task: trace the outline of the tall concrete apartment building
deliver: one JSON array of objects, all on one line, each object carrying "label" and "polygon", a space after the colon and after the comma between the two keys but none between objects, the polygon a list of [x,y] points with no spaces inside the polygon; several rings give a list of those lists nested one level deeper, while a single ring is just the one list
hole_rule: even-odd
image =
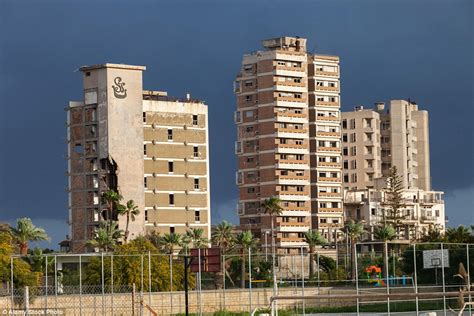
[{"label": "tall concrete apartment building", "polygon": [[[101,200],[101,194],[108,189],[118,190],[125,200],[133,200],[141,212],[135,221],[130,223],[130,238],[145,234],[151,230],[172,233],[182,233],[189,227],[204,228],[207,237],[210,233],[209,171],[208,146],[208,122],[207,107],[203,102],[186,98],[182,100],[168,97],[165,92],[143,90],[142,73],[146,67],[110,63],[99,65],[82,67],[84,100],[80,102],[70,102],[67,111],[70,246],[72,252],[86,251],[85,244],[93,235],[100,222],[107,219],[106,207]],[[118,220],[120,229],[125,227],[125,218],[113,213],[113,219]]]},{"label": "tall concrete apartment building", "polygon": [[313,55],[306,52],[306,39],[294,37],[281,37],[262,41],[264,50],[244,55],[241,70],[236,79],[234,90],[237,97],[237,110],[235,114],[238,136],[235,149],[238,160],[236,179],[239,190],[238,212],[242,229],[249,229],[268,246],[271,239],[268,235],[271,225],[270,217],[261,206],[265,199],[276,195],[282,202],[283,213],[275,219],[276,241],[280,253],[297,253],[304,244],[304,233],[311,229],[319,229],[330,239],[342,224],[342,202],[341,173],[339,59],[335,56]]},{"label": "tall concrete apartment building", "polygon": [[343,171],[343,184],[345,191],[344,205],[346,217],[365,221],[368,230],[373,230],[374,226],[382,221],[387,206],[385,193],[386,179],[392,166],[396,166],[404,187],[403,193],[404,203],[403,213],[405,217],[403,228],[398,230],[398,239],[407,240],[418,238],[435,226],[443,232],[445,228],[445,213],[443,197],[443,192],[431,190],[429,142],[429,134],[428,111],[419,110],[417,104],[408,100],[392,100],[388,109],[385,109],[385,104],[380,102],[375,104],[375,109],[365,109],[361,106],[356,106],[354,111],[342,113]]},{"label": "tall concrete apartment building", "polygon": [[404,187],[408,189],[416,188],[431,191],[428,111],[419,110],[416,103],[404,100],[391,100],[389,109],[385,109],[385,103],[376,103],[375,109],[365,109],[361,106],[357,106],[354,111],[342,113],[342,127],[344,182],[344,189],[356,189],[373,188],[377,179],[387,176],[391,167],[395,165],[402,178]]}]

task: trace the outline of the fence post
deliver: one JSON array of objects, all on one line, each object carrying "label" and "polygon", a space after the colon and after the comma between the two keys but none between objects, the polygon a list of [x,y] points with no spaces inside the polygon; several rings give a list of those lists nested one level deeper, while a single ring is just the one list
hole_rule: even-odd
[{"label": "fence post", "polygon": [[[418,294],[417,274],[416,255],[416,244],[413,244],[413,251],[414,269],[414,281],[415,293]],[[419,299],[417,295],[415,299],[416,303],[416,315],[420,314],[419,313]]]},{"label": "fence post", "polygon": [[446,316],[447,315],[446,306],[445,286],[445,277],[444,260],[444,247],[442,242],[441,244],[441,248],[442,266],[442,279],[443,293],[443,297],[444,315]]},{"label": "fence post", "polygon": [[24,290],[25,292],[25,314],[28,315],[29,315],[29,287],[27,286],[26,285]]},{"label": "fence post", "polygon": [[199,288],[198,292],[199,304],[199,315],[202,315],[202,300],[201,291],[202,287],[201,282],[201,250],[202,249],[198,248],[198,263],[199,267],[198,274],[199,285],[198,283]]},{"label": "fence post", "polygon": [[[353,260],[354,260],[352,264],[354,264],[355,270],[355,276],[353,276],[353,280],[354,278],[356,282],[356,293],[358,296],[359,292],[358,277],[358,273],[357,254],[357,244],[355,244],[354,247],[354,256]],[[359,297],[357,297],[356,302],[356,307],[357,315],[359,315]],[[351,247],[352,249],[352,245],[351,243]]]},{"label": "fence post", "polygon": [[45,255],[45,290],[45,313],[47,312],[48,308],[48,257],[49,256]]},{"label": "fence post", "polygon": [[136,287],[134,282],[132,285],[132,316],[136,315],[135,314],[135,301]]},{"label": "fence post", "polygon": [[226,306],[225,293],[225,285],[226,285],[225,281],[226,277],[225,272],[226,274],[225,263],[225,255],[222,255],[222,262],[223,278],[223,302],[224,310]]},{"label": "fence post", "polygon": [[317,272],[318,286],[318,293],[319,295],[320,287],[320,257],[318,252],[317,254],[317,270],[318,268]]},{"label": "fence post", "polygon": [[110,283],[111,289],[110,288],[111,298],[111,310],[112,316],[114,315],[114,283],[113,266],[113,254],[112,252],[110,257],[111,261],[111,279]]},{"label": "fence post", "polygon": [[152,306],[152,300],[151,295],[152,289],[151,272],[151,253],[152,252],[148,251],[148,282],[149,290],[148,288],[149,298],[149,303],[150,309]]},{"label": "fence post", "polygon": [[248,265],[249,269],[249,297],[250,315],[252,312],[252,280],[251,263],[251,249],[249,246],[249,251],[248,255],[249,261]]},{"label": "fence post", "polygon": [[[304,273],[304,248],[305,247],[301,246],[301,273],[302,291],[302,296],[304,297],[305,294],[304,289],[305,288],[304,281],[305,276]],[[305,315],[305,299],[303,299],[302,304],[303,311],[303,315]]]},{"label": "fence post", "polygon": [[79,291],[80,289],[79,298],[79,305],[80,315],[82,315],[82,257],[83,256],[79,255]]},{"label": "fence post", "polygon": [[101,252],[101,279],[102,297],[102,313],[105,314],[105,285],[104,266],[104,254],[105,253]]},{"label": "fence post", "polygon": [[[471,291],[470,267],[469,248],[469,244],[466,244],[467,265],[467,290],[470,291]],[[472,314],[472,307],[473,306],[469,305],[469,314]],[[469,292],[469,302],[472,302],[472,296]]]},{"label": "fence post", "polygon": [[[386,276],[386,289],[387,295],[391,294],[390,293],[390,286],[389,267],[388,248],[388,243],[385,241],[383,245],[384,246],[383,248],[385,260],[384,265]],[[390,300],[389,296],[387,296],[387,307],[388,315],[390,315]]]},{"label": "fence post", "polygon": [[172,252],[169,257],[170,275],[170,305],[171,313],[172,315],[173,303],[173,273],[172,256]]},{"label": "fence post", "polygon": [[58,308],[57,303],[58,294],[57,291],[58,286],[57,273],[57,255],[55,255],[54,259],[54,263],[55,269],[54,269],[55,287],[55,306],[56,310]]},{"label": "fence post", "polygon": [[12,256],[10,257],[11,265],[10,263],[11,273],[11,279],[10,277],[11,285],[11,312],[13,316],[14,310],[14,257]]},{"label": "fence post", "polygon": [[144,273],[143,268],[144,270],[143,254],[140,255],[141,271],[141,276],[140,274],[141,280],[140,297],[140,315],[143,315],[143,297],[144,277]]}]

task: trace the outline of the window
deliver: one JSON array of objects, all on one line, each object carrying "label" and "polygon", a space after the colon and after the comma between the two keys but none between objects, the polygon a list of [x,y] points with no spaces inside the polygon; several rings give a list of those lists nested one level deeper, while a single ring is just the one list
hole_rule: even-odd
[{"label": "window", "polygon": [[199,224],[200,220],[200,211],[195,211],[195,222],[198,222]]},{"label": "window", "polygon": [[144,213],[145,221],[146,223],[148,220],[148,210],[145,210],[145,215]]},{"label": "window", "polygon": [[350,127],[351,129],[355,129],[356,126],[355,119],[351,119],[350,122]]},{"label": "window", "polygon": [[145,124],[146,120],[146,112],[143,112],[143,121]]},{"label": "window", "polygon": [[174,171],[174,163],[171,161],[169,161],[168,164],[168,171],[169,173],[173,173]]},{"label": "window", "polygon": [[354,156],[357,154],[357,148],[358,147],[354,146],[352,147],[351,148],[351,155]]},{"label": "window", "polygon": [[320,221],[320,223],[327,223],[327,219],[325,218],[321,218]]},{"label": "window", "polygon": [[253,65],[251,64],[248,64],[244,65],[244,70],[247,71],[251,71],[253,69]]},{"label": "window", "polygon": [[356,135],[357,134],[353,133],[351,135],[351,142],[356,142]]},{"label": "window", "polygon": [[343,162],[343,167],[344,169],[348,169],[349,168],[348,163],[347,159],[346,161],[345,159]]},{"label": "window", "polygon": [[250,111],[245,111],[245,117],[248,118],[252,118],[253,116],[253,111],[249,110]]},{"label": "window", "polygon": [[304,187],[302,186],[297,186],[297,191],[299,192],[303,192],[304,191]]},{"label": "window", "polygon": [[371,208],[371,215],[376,215],[376,209],[375,208]]},{"label": "window", "polygon": [[170,227],[170,234],[174,234],[175,232],[175,227]]},{"label": "window", "polygon": [[147,153],[147,149],[146,145],[142,146],[144,147],[144,154],[146,157]]},{"label": "window", "polygon": [[247,163],[253,163],[254,161],[254,157],[247,157]]},{"label": "window", "polygon": [[348,183],[349,181],[349,175],[347,174],[346,173],[343,177],[343,182]]},{"label": "window", "polygon": [[355,173],[351,175],[351,182],[355,183],[356,181],[357,183],[357,173],[356,175]]},{"label": "window", "polygon": [[195,190],[199,190],[200,186],[199,185],[199,178],[195,178],[194,181],[194,188]]},{"label": "window", "polygon": [[255,193],[255,187],[249,187],[248,189],[247,187],[247,192],[248,194],[252,194]]},{"label": "window", "polygon": [[347,157],[348,153],[348,148],[347,147],[343,147],[343,155],[346,155]]},{"label": "window", "polygon": [[175,201],[174,196],[174,194],[169,194],[169,205],[174,205]]},{"label": "window", "polygon": [[246,95],[245,97],[245,101],[248,102],[252,101],[252,95]]},{"label": "window", "polygon": [[347,134],[343,134],[342,136],[342,140],[343,142],[347,142],[348,140]]},{"label": "window", "polygon": [[251,80],[245,80],[244,83],[245,86],[248,87],[252,87],[253,85],[253,81]]},{"label": "window", "polygon": [[199,156],[199,148],[198,146],[194,146],[193,149],[193,156],[194,158],[198,158]]},{"label": "window", "polygon": [[144,177],[144,187],[147,188],[147,179],[148,178]]},{"label": "window", "polygon": [[198,125],[198,115],[193,115],[192,118],[192,124],[194,125]]},{"label": "window", "polygon": [[344,119],[342,121],[342,127],[343,129],[347,129],[347,121],[348,120]]},{"label": "window", "polygon": [[357,169],[357,161],[356,160],[352,160],[351,163],[351,169]]},{"label": "window", "polygon": [[168,129],[168,135],[167,133],[168,137],[168,140],[173,140],[173,130],[172,129]]}]

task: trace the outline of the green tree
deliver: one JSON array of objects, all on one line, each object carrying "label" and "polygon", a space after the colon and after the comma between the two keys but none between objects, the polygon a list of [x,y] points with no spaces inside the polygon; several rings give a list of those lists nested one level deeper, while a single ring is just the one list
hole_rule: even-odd
[{"label": "green tree", "polygon": [[186,231],[186,235],[189,236],[194,248],[207,248],[209,243],[208,239],[204,236],[204,230],[201,228],[192,228]]},{"label": "green tree", "polygon": [[[280,204],[281,204],[281,200],[276,197],[270,197],[265,200],[262,205],[266,213],[270,214],[271,227],[271,231],[272,253],[272,266],[274,282],[274,289],[276,289],[276,279],[275,247],[274,218],[281,215],[283,211],[283,209]],[[267,245],[264,246],[267,247]]]},{"label": "green tree", "polygon": [[245,288],[246,262],[246,255],[248,255],[248,252],[253,246],[254,248],[257,242],[252,233],[248,230],[246,231],[241,232],[236,236],[235,241],[236,246],[240,249],[241,261],[241,288]]},{"label": "green tree", "polygon": [[318,230],[310,230],[305,233],[305,242],[308,244],[309,248],[309,277],[312,278],[314,277],[314,255],[316,252],[316,247],[327,243],[326,239],[322,236]]},{"label": "green tree", "polygon": [[108,190],[103,192],[101,196],[102,203],[106,204],[107,210],[107,216],[106,220],[110,221],[108,222],[111,227],[114,219],[118,213],[118,209],[120,204],[120,201],[124,198],[117,191],[110,189]]},{"label": "green tree", "polygon": [[[222,264],[224,267],[224,271],[227,271],[227,265],[224,256],[231,247],[233,246],[234,240],[233,228],[231,224],[226,221],[224,221],[218,224],[217,224],[211,239],[213,244],[219,247],[220,249]],[[216,273],[216,284],[217,288],[223,288],[223,273],[224,272],[220,271]]]},{"label": "green tree", "polygon": [[376,227],[374,232],[374,236],[377,241],[382,241],[383,243],[383,251],[382,255],[384,268],[382,270],[382,274],[384,278],[387,278],[387,270],[389,266],[388,263],[388,243],[386,242],[393,240],[396,236],[396,232],[392,225],[382,225]]},{"label": "green tree", "polygon": [[401,177],[398,173],[396,166],[390,167],[389,175],[387,178],[387,185],[385,189],[385,196],[384,207],[386,211],[386,214],[384,214],[384,224],[390,224],[398,231],[399,227],[403,225],[403,221],[406,219],[406,215],[403,214],[403,208],[407,207],[404,203],[403,192],[404,187],[403,182]]},{"label": "green tree", "polygon": [[474,243],[474,236],[471,235],[471,233],[470,229],[462,225],[460,225],[456,228],[450,227],[448,227],[446,231],[444,241],[450,243]]},{"label": "green tree", "polygon": [[122,216],[126,216],[126,226],[124,236],[124,243],[126,244],[128,240],[129,234],[129,223],[131,219],[132,223],[135,219],[140,213],[138,206],[136,206],[133,200],[129,200],[125,205],[118,205],[117,210],[118,208],[118,214]]},{"label": "green tree", "polygon": [[[15,253],[13,245],[15,242],[10,232],[8,231],[0,231],[0,284],[7,284],[11,288],[11,263],[12,257]],[[30,265],[23,258],[13,258],[13,283],[15,289],[21,289],[26,286],[38,286],[40,282],[41,272],[33,272]],[[23,299],[21,294],[14,298],[19,299],[14,302],[18,305]]]},{"label": "green tree", "polygon": [[423,242],[442,242],[444,238],[443,234],[439,226],[437,225],[431,225],[430,224],[429,229],[426,235],[421,236],[420,241]]},{"label": "green tree", "polygon": [[30,218],[21,218],[17,219],[17,227],[11,227],[10,231],[12,236],[14,240],[17,244],[19,248],[21,255],[27,255],[28,252],[29,242],[34,241],[50,240],[44,229],[35,226],[32,222]]},{"label": "green tree", "polygon": [[[170,272],[169,257],[157,253],[158,249],[146,238],[137,238],[124,245],[117,245],[113,255],[113,264],[111,262],[111,255],[107,255],[103,257],[104,265],[104,281],[107,286],[111,286],[111,276],[113,275],[114,290],[117,292],[125,289],[130,290],[134,283],[137,287],[137,291],[141,290],[141,282],[142,274],[144,279],[143,286],[143,291],[150,290],[148,279],[151,278],[151,291],[169,291],[170,287]],[[102,282],[102,257],[98,256],[93,256],[85,268],[84,274],[85,276],[84,284],[99,289]],[[178,291],[184,290],[184,269],[183,265],[173,265],[173,290]],[[189,273],[188,276],[189,283],[191,288],[195,287],[195,279],[193,274]],[[111,266],[113,265],[113,273],[111,273]]]},{"label": "green tree", "polygon": [[181,237],[179,234],[173,233],[166,233],[160,238],[159,243],[160,247],[165,253],[170,254],[174,254],[176,248],[180,246],[181,244]]},{"label": "green tree", "polygon": [[351,245],[351,277],[354,281],[356,274],[355,260],[357,260],[356,255],[356,243],[363,235],[365,231],[362,223],[360,222],[355,222],[355,221],[351,219],[346,222],[344,227],[343,230],[344,232],[347,236],[350,241]]},{"label": "green tree", "polygon": [[91,247],[97,248],[101,251],[107,252],[114,249],[115,245],[117,244],[117,240],[123,236],[123,231],[118,228],[118,223],[114,221],[108,222],[102,221],[99,226],[94,233],[94,237],[86,243]]}]

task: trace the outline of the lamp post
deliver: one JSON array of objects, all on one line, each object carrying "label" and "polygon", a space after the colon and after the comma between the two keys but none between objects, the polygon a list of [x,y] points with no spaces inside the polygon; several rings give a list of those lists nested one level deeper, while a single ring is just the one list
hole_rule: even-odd
[{"label": "lamp post", "polygon": [[270,232],[268,230],[266,231],[265,232],[265,261],[268,261],[268,244],[267,239]]}]

